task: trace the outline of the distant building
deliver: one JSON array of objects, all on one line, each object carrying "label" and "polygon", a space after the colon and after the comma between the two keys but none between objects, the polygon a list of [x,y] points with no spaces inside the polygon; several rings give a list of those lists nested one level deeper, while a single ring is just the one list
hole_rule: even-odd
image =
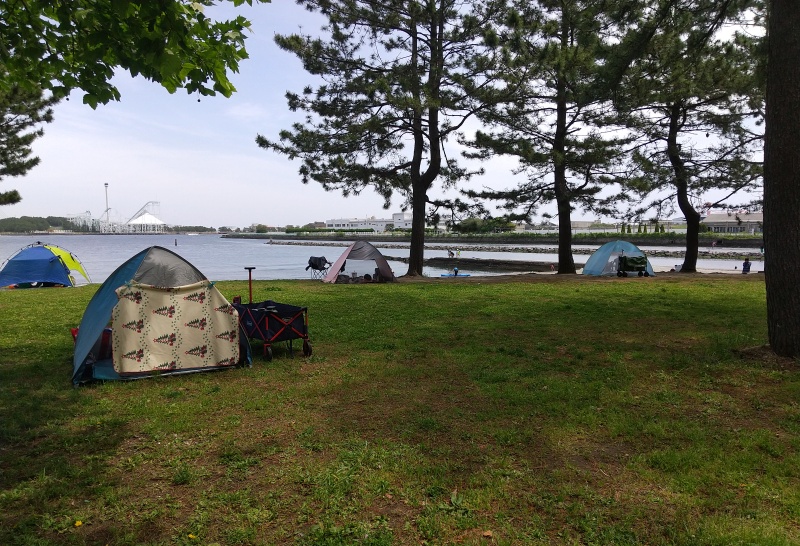
[{"label": "distant building", "polygon": [[337,229],[341,230],[356,229],[372,229],[376,232],[382,232],[387,231],[387,227],[391,225],[391,229],[411,229],[412,225],[412,213],[408,212],[393,213],[391,219],[379,219],[374,216],[368,218],[360,219],[349,218],[343,219],[333,219],[325,221],[325,227],[329,229]]},{"label": "distant building", "polygon": [[342,230],[355,229],[372,229],[376,232],[383,232],[387,230],[387,226],[391,226],[392,229],[411,229],[412,223],[412,214],[408,212],[393,213],[391,219],[379,219],[374,216],[362,219],[348,218],[333,219],[325,221],[325,227],[329,229],[338,229]]},{"label": "distant building", "polygon": [[752,212],[740,211],[738,212],[730,211],[725,213],[711,213],[701,220],[701,225],[707,226],[708,230],[717,233],[749,233],[754,234],[763,232],[763,213],[759,212]]}]

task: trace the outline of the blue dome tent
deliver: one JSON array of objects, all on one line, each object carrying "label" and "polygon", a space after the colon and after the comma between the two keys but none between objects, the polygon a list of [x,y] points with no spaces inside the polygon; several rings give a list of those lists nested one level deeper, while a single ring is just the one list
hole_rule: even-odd
[{"label": "blue dome tent", "polygon": [[75,286],[75,279],[71,273],[76,272],[85,278],[87,282],[92,282],[79,259],[67,250],[54,245],[37,242],[21,249],[6,261],[0,271],[0,287],[25,288],[52,287],[70,287]]},{"label": "blue dome tent", "polygon": [[587,261],[583,269],[583,274],[598,276],[627,276],[631,275],[646,276],[655,276],[654,272],[650,263],[645,254],[635,245],[627,241],[617,240],[605,244],[596,250]]}]

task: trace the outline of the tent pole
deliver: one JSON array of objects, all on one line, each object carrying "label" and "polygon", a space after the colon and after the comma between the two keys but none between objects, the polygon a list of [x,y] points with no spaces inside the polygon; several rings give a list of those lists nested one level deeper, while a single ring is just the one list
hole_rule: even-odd
[{"label": "tent pole", "polygon": [[249,284],[249,303],[252,303],[252,270],[257,268],[253,267],[245,267],[246,270],[248,270]]}]

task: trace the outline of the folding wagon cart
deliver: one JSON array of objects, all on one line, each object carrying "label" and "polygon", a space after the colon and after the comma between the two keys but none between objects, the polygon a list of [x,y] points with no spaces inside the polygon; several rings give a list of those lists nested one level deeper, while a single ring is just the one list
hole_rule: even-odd
[{"label": "folding wagon cart", "polygon": [[282,341],[288,342],[289,354],[293,355],[292,340],[303,339],[302,351],[304,356],[309,356],[313,353],[308,333],[308,311],[306,307],[299,307],[275,302],[271,300],[266,301],[245,304],[234,301],[233,305],[239,313],[241,327],[250,341],[255,339],[263,341],[263,353],[268,360],[272,360],[273,354],[272,345]]},{"label": "folding wagon cart", "polygon": [[647,258],[644,256],[627,256],[623,255],[619,256],[619,263],[617,275],[621,277],[626,277],[630,274],[638,274],[639,277],[646,276],[651,276],[647,270]]},{"label": "folding wagon cart", "polygon": [[234,296],[232,305],[238,311],[240,327],[249,340],[257,339],[263,341],[263,352],[269,361],[273,356],[272,344],[283,341],[287,342],[290,353],[293,357],[293,339],[303,339],[302,349],[304,356],[311,356],[312,350],[308,334],[308,311],[306,307],[301,307],[279,303],[269,300],[253,303],[252,298],[252,272],[256,267],[244,267],[248,272],[249,294],[249,304],[241,303],[241,296]]}]

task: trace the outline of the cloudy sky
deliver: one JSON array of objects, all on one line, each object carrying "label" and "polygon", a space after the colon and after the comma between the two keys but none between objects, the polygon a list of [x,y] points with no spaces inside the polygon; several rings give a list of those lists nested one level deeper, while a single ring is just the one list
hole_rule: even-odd
[{"label": "cloudy sky", "polygon": [[[323,21],[287,0],[238,8],[252,23],[252,32],[246,43],[250,58],[241,63],[240,72],[230,77],[238,90],[231,98],[190,96],[182,89],[171,95],[159,85],[121,73],[114,80],[123,95],[120,102],[103,105],[94,110],[82,103],[79,91],[55,108],[55,121],[45,127],[45,134],[33,146],[42,163],[23,178],[3,180],[2,190],[17,189],[24,199],[18,204],[0,208],[0,218],[26,216],[65,216],[89,212],[96,218],[103,217],[106,209],[106,182],[110,220],[127,221],[149,202],[158,202],[160,217],[170,225],[243,226],[259,223],[276,226],[297,225],[334,218],[388,217],[399,210],[399,201],[385,212],[382,199],[369,190],[348,198],[323,190],[316,182],[303,185],[297,173],[299,163],[260,148],[254,143],[257,133],[272,138],[298,118],[287,109],[284,95],[287,90],[298,91],[312,81],[294,55],[281,51],[272,40],[275,33],[316,32]],[[508,184],[510,176],[506,167],[500,171],[495,167]],[[236,13],[229,5],[222,12]]]}]

